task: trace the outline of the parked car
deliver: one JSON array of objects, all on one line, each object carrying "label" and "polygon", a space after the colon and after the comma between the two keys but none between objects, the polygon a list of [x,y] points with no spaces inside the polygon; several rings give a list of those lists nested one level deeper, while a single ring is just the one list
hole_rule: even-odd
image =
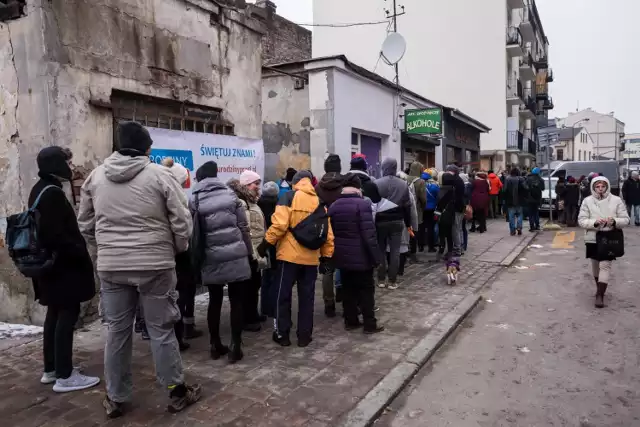
[{"label": "parked car", "polygon": [[541,214],[549,214],[550,208],[550,198],[553,205],[553,211],[556,216],[558,212],[557,196],[555,190],[557,184],[559,180],[557,177],[552,177],[550,181],[551,181],[551,190],[549,190],[549,178],[544,178],[545,188],[542,193],[542,203],[540,208]]}]

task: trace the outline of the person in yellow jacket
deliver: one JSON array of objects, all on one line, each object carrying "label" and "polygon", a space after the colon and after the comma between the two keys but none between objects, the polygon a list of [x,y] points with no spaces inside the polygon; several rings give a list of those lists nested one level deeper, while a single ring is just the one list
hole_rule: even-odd
[{"label": "person in yellow jacket", "polygon": [[[298,347],[307,347],[312,341],[315,284],[319,266],[322,273],[330,271],[330,259],[333,255],[334,247],[334,237],[329,221],[325,220],[326,230],[322,230],[323,226],[319,226],[324,242],[318,250],[310,249],[301,244],[291,230],[317,211],[320,201],[311,182],[312,173],[304,170],[297,173],[292,180],[293,192],[286,193],[280,199],[271,220],[272,224],[266,233],[265,240],[256,248],[261,257],[266,252],[268,245],[276,246],[276,257],[279,263],[275,286],[278,289],[274,292],[277,296],[273,340],[282,346],[290,346],[289,333],[292,325],[291,316],[292,291],[294,283],[298,283],[298,299],[299,305],[297,331]],[[327,209],[323,207],[325,219]]]}]

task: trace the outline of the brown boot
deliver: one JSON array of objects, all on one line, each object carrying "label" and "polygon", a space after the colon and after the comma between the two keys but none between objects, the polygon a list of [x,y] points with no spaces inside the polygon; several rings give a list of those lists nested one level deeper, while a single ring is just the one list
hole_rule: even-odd
[{"label": "brown boot", "polygon": [[606,290],[606,284],[598,282],[597,285],[597,290],[595,303],[595,307],[598,308],[603,308],[604,306],[604,294]]}]

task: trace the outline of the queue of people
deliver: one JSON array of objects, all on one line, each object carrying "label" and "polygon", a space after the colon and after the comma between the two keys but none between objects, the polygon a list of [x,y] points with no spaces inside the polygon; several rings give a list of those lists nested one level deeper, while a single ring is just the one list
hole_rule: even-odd
[{"label": "queue of people", "polygon": [[[194,310],[197,284],[207,287],[209,295],[207,315],[211,358],[235,363],[243,359],[243,332],[259,332],[268,318],[273,318],[273,341],[281,346],[291,346],[293,287],[298,286],[297,346],[306,347],[312,342],[316,275],[321,274],[325,315],[336,317],[336,303],[342,302],[345,330],[374,334],[384,330],[375,317],[375,287],[397,290],[406,261],[425,249],[445,257],[447,268],[460,268],[460,258],[467,247],[467,221],[471,221],[471,231],[486,232],[486,219],[502,212],[501,196],[509,216],[511,234],[521,234],[524,205],[529,212],[532,231],[540,227],[535,211],[541,199],[539,170],[524,179],[515,168],[504,182],[493,173],[478,172],[468,178],[455,164],[440,172],[414,161],[407,174],[398,170],[397,160],[388,158],[382,162],[382,177],[374,180],[369,174],[365,155],[354,155],[348,173],[342,175],[341,158],[330,154],[325,161],[325,174],[318,182],[310,171],[288,169],[282,181],[264,183],[258,174],[247,169],[236,179],[221,181],[215,161],[206,162],[196,170],[196,182],[188,200],[183,189],[190,187],[189,170],[167,158],[161,165],[148,159],[153,142],[146,128],[135,122],[124,122],[118,126],[119,148],[91,173],[82,186],[78,217],[61,189],[63,180],[71,180],[70,153],[56,146],[43,149],[37,157],[40,179],[30,193],[29,204],[39,211],[43,227],[40,244],[56,255],[49,275],[33,280],[37,300],[47,307],[43,347],[44,365],[42,384],[54,384],[54,392],[68,392],[94,387],[101,379],[82,375],[72,364],[73,328],[78,318],[80,303],[91,299],[95,294],[94,269],[86,244],[97,246],[97,266],[107,337],[104,354],[106,394],[102,404],[109,419],[123,416],[133,398],[132,367],[132,336],[136,317],[144,321],[143,329],[150,343],[157,376],[169,397],[168,412],[177,413],[201,399],[202,387],[185,381],[181,352],[189,349],[188,341],[204,334],[195,327]],[[601,306],[613,257],[594,252],[592,238],[595,230],[611,231],[630,222],[625,205],[609,193],[606,178],[595,178],[591,183],[591,195],[583,200],[578,223],[588,230],[587,256],[592,259],[598,290],[597,306]],[[229,295],[231,339],[228,345],[221,340],[220,321],[225,286]],[[638,187],[626,186],[633,210],[637,205],[632,198]]]}]

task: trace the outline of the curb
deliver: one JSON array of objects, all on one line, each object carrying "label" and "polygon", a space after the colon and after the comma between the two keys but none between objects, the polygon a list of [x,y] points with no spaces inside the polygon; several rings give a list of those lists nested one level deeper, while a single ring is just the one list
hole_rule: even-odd
[{"label": "curb", "polygon": [[[342,427],[369,427],[375,422],[385,409],[444,344],[449,337],[457,328],[472,312],[483,298],[480,294],[482,288],[492,279],[490,277],[477,293],[468,296],[458,304],[440,320],[438,324],[410,350],[402,360],[372,389],[363,397],[353,409],[346,414],[338,425]],[[539,232],[529,234],[500,264],[501,267],[509,267],[531,243],[537,236]]]},{"label": "curb", "polygon": [[532,233],[523,239],[523,240],[500,264],[503,267],[510,267],[513,263],[520,255],[531,243],[538,235],[539,231],[534,232],[536,233]]},{"label": "curb", "polygon": [[470,295],[457,305],[453,310],[443,317],[437,325],[407,353],[403,361],[401,361],[371,390],[364,397],[345,417],[339,425],[343,427],[369,427],[392,401],[414,377],[422,367],[446,341],[448,337],[452,334],[464,319],[469,315],[482,299],[480,295]]}]

